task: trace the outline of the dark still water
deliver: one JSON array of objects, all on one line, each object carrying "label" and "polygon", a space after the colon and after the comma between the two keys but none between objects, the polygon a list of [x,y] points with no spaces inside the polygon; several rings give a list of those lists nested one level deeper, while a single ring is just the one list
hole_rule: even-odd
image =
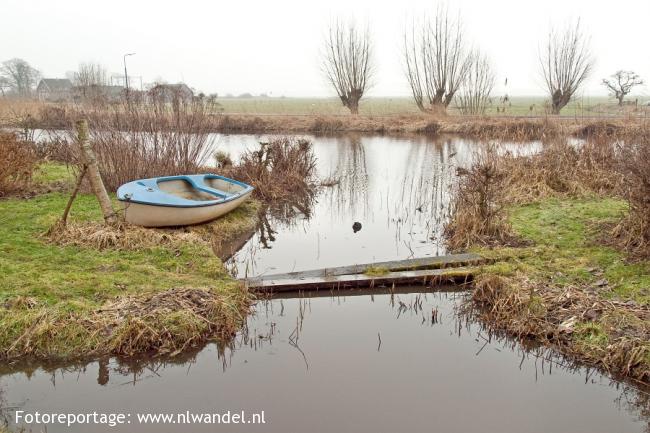
[{"label": "dark still water", "polygon": [[[315,298],[276,299],[260,303],[245,329],[228,348],[211,345],[175,364],[151,362],[129,367],[112,360],[83,367],[5,375],[0,380],[7,419],[13,419],[15,410],[58,412],[97,411],[131,413],[132,424],[114,428],[83,426],[69,428],[49,424],[47,432],[125,431],[332,432],[498,432],[502,433],[549,432],[643,432],[648,420],[641,419],[637,393],[585,369],[572,370],[520,351],[519,346],[507,340],[490,340],[479,326],[458,322],[454,310],[462,294],[452,292],[420,293],[418,287],[403,289],[416,293],[366,294],[357,291]],[[264,411],[265,425],[146,425],[137,423],[137,413],[221,413],[229,411],[251,414]]]},{"label": "dark still water", "polygon": [[[422,293],[423,287],[410,287],[395,293],[340,292],[258,302],[243,331],[228,346],[212,344],[169,362],[150,360],[127,364],[109,359],[79,367],[6,371],[0,378],[0,408],[8,421],[14,422],[16,411],[70,413],[99,411],[130,414],[131,424],[116,427],[47,425],[47,432],[125,431],[175,432],[180,431],[267,432],[411,432],[588,433],[643,432],[648,426],[648,393],[614,382],[602,375],[528,352],[511,340],[492,339],[476,324],[459,322],[455,310],[463,294],[456,292]],[[283,214],[269,214],[262,225],[229,247],[223,256],[232,256],[226,264],[239,276],[291,271],[444,254],[441,229],[448,210],[450,184],[457,166],[467,166],[480,143],[454,138],[404,138],[350,136],[334,138],[312,137],[319,177],[339,180],[335,186],[321,189],[307,212],[286,208]],[[243,411],[250,415],[264,411],[265,425],[138,424],[137,414],[221,413]],[[256,148],[260,136],[218,136],[217,147],[236,159],[243,150]],[[511,151],[532,152],[539,144],[507,145]],[[45,431],[45,426],[29,426],[36,432]],[[361,230],[353,230],[353,223],[361,222]]]},{"label": "dark still water", "polygon": [[[447,216],[450,183],[455,175],[455,167],[468,165],[480,143],[453,137],[433,139],[422,137],[351,136],[338,137],[310,137],[317,160],[317,172],[320,179],[334,179],[338,182],[335,186],[321,188],[307,214],[290,208],[291,219],[271,215],[250,238],[242,239],[222,255],[229,256],[238,249],[228,264],[240,277],[310,269],[444,254],[445,249],[441,239],[442,223]],[[228,153],[236,160],[243,150],[257,148],[260,137],[245,135],[220,136],[215,143],[217,148]],[[530,151],[535,145],[511,146],[516,150]],[[361,223],[360,229],[355,231],[352,226],[356,222]]]}]

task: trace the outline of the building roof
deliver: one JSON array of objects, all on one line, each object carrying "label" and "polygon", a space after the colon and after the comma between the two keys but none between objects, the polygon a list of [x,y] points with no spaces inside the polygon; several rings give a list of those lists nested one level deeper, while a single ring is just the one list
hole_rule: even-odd
[{"label": "building roof", "polygon": [[43,78],[39,83],[38,88],[41,88],[41,86],[45,86],[49,91],[55,92],[68,91],[72,89],[72,83],[69,79],[47,78]]}]

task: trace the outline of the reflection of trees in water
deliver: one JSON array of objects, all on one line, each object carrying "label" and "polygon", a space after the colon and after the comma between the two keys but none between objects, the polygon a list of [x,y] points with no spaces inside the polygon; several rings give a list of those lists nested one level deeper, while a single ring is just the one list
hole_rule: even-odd
[{"label": "reflection of trees in water", "polygon": [[[231,366],[238,352],[244,350],[268,350],[269,346],[280,347],[277,342],[286,343],[303,358],[308,369],[310,353],[302,351],[301,344],[303,325],[310,320],[312,309],[312,298],[329,297],[333,303],[344,303],[349,296],[365,296],[369,302],[375,302],[378,295],[389,295],[387,306],[395,319],[414,321],[424,327],[449,326],[458,337],[470,338],[482,344],[476,354],[477,358],[492,348],[502,351],[511,351],[521,358],[520,369],[525,365],[534,367],[535,380],[540,381],[558,370],[584,377],[586,383],[600,384],[599,371],[572,362],[553,350],[511,339],[501,333],[492,333],[469,315],[461,314],[455,308],[438,310],[439,301],[454,301],[466,295],[456,292],[431,294],[425,287],[417,288],[418,293],[409,293],[409,288],[383,288],[352,290],[305,292],[301,298],[282,298],[258,301],[254,315],[249,316],[246,324],[236,336],[229,340],[209,344],[214,348],[215,359],[223,373]],[[115,384],[135,386],[149,378],[164,377],[166,368],[182,366],[188,370],[196,363],[199,355],[207,346],[202,346],[183,352],[172,358],[154,358],[146,357],[124,360],[104,358],[98,361],[97,383],[101,386],[108,385],[111,379]],[[620,382],[612,381],[608,384],[619,391],[618,396],[612,403],[641,421],[650,422],[650,395],[646,389],[642,389]],[[57,378],[69,375],[75,377],[88,373],[90,364],[76,364],[65,366],[50,365],[42,368],[52,376],[51,382],[55,387]],[[8,420],[12,414],[0,388],[0,424],[3,416]],[[380,333],[370,336],[374,341],[368,350],[383,350]],[[37,365],[30,365],[23,370],[29,378],[37,368]],[[286,318],[287,328],[279,329],[277,323],[280,317]],[[451,325],[443,325],[440,319],[445,322],[452,320]],[[12,370],[4,373],[11,374],[21,370]],[[206,374],[205,369],[195,374]]]},{"label": "reflection of trees in water", "polygon": [[361,205],[361,216],[366,216],[369,211],[369,190],[368,186],[369,180],[366,157],[366,149],[359,134],[350,134],[336,140],[336,152],[337,156],[336,167],[329,177],[337,180],[336,184],[323,190],[321,194],[321,201],[328,203],[330,210],[344,216],[350,216],[356,212],[359,205]]}]

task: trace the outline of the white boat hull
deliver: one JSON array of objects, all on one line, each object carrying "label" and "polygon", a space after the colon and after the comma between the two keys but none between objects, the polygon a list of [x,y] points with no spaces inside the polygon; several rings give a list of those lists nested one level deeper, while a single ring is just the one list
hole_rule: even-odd
[{"label": "white boat hull", "polygon": [[144,204],[133,202],[122,202],[124,209],[126,223],[147,227],[183,226],[203,223],[217,218],[233,210],[242,204],[250,196],[250,192],[228,201],[207,206],[185,207],[178,207]]}]

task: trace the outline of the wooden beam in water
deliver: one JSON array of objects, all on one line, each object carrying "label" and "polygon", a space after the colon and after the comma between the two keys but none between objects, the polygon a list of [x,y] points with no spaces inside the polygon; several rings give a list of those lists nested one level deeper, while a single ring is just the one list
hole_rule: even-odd
[{"label": "wooden beam in water", "polygon": [[[336,290],[348,288],[391,286],[411,284],[420,284],[429,286],[450,283],[463,284],[471,281],[477,265],[483,263],[484,259],[476,254],[458,254],[454,255],[366,264],[262,276],[250,279],[243,280],[251,290],[269,292],[307,290]],[[385,273],[366,274],[367,269],[384,271]]]},{"label": "wooden beam in water", "polygon": [[361,274],[370,268],[379,269],[384,269],[390,271],[408,271],[428,269],[439,269],[453,267],[476,265],[483,263],[485,260],[482,256],[472,253],[457,254],[411,259],[360,264],[338,267],[294,272],[277,274],[271,274],[248,279],[247,282],[255,284],[261,280],[296,279],[311,277],[324,277],[357,274]]}]

